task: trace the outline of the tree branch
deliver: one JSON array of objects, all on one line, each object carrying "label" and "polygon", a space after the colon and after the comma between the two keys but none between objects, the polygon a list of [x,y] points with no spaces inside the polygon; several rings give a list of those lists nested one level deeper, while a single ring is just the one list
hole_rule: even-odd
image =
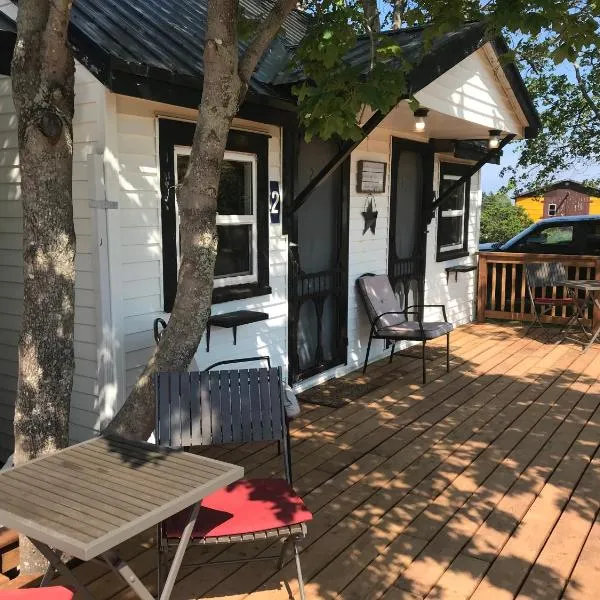
[{"label": "tree branch", "polygon": [[579,89],[584,99],[587,103],[594,114],[596,119],[600,122],[600,107],[596,103],[589,92],[579,66],[577,63],[574,63],[574,68],[575,74]]},{"label": "tree branch", "polygon": [[260,59],[264,53],[282,25],[284,20],[296,5],[297,0],[278,0],[267,16],[261,23],[253,39],[241,58],[238,70],[240,79],[247,85]]}]

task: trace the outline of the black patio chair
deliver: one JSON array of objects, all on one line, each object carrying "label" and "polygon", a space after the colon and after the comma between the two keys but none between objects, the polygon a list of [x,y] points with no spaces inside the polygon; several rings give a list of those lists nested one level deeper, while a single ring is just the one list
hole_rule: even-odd
[{"label": "black patio chair", "polygon": [[528,293],[533,310],[533,320],[525,332],[526,336],[532,328],[537,326],[542,329],[542,333],[546,339],[551,340],[551,336],[541,319],[556,308],[571,307],[573,312],[568,322],[559,334],[565,336],[573,325],[578,322],[586,335],[587,333],[579,318],[586,302],[577,297],[576,293],[568,288],[564,288],[563,297],[553,297],[548,294],[548,289],[563,285],[568,278],[567,268],[561,263],[549,262],[525,264],[525,274]]},{"label": "black patio chair", "polygon": [[[390,358],[390,364],[394,356],[395,344],[400,341],[409,341],[422,342],[422,382],[426,384],[426,374],[425,351],[426,342],[446,335],[446,367],[449,372],[449,360],[450,334],[454,327],[447,319],[445,305],[413,305],[403,308],[394,292],[387,275],[376,275],[368,273],[358,278],[356,283],[371,325],[368,345],[362,374],[366,372],[371,345],[373,339],[383,339],[392,343]],[[422,308],[437,308],[441,309],[443,321],[422,321],[421,312]],[[410,314],[415,320],[409,320]]]},{"label": "black patio chair", "polygon": [[[301,600],[305,598],[298,544],[307,534],[307,522],[313,517],[293,488],[290,466],[287,421],[285,417],[285,392],[281,367],[177,373],[172,371],[155,375],[156,403],[156,441],[159,445],[174,448],[188,448],[231,443],[280,442],[282,449],[284,478],[249,479],[238,481],[202,500],[190,543],[200,545],[227,544],[231,543],[282,540],[284,544],[279,555],[234,561],[242,563],[257,560],[279,559],[279,569],[283,566],[288,546],[293,546]],[[169,548],[177,545],[188,518],[188,511],[184,511],[157,526],[159,565],[158,574],[159,594],[169,565]]]}]

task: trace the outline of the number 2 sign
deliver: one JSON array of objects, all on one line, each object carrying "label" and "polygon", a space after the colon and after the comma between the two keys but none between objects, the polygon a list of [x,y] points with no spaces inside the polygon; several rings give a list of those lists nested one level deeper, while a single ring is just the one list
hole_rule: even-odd
[{"label": "number 2 sign", "polygon": [[270,189],[269,210],[270,216],[270,220],[271,224],[277,224],[281,222],[281,198],[280,191],[279,182],[275,181],[270,181],[269,185]]}]

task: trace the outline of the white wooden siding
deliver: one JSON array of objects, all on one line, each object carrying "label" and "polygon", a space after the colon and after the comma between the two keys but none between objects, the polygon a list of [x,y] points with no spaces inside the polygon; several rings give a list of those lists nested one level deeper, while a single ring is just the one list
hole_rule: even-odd
[{"label": "white wooden siding", "polygon": [[511,92],[507,92],[501,68],[497,60],[492,64],[490,51],[485,46],[467,57],[420,91],[414,95],[422,105],[435,111],[487,127],[517,134],[522,134],[524,128],[527,124]]},{"label": "white wooden siding", "polygon": [[[425,288],[425,304],[444,304],[447,310],[448,320],[457,325],[468,323],[474,319],[475,309],[477,271],[458,273],[456,278],[453,272],[447,279],[445,269],[450,266],[461,265],[477,265],[477,254],[479,243],[479,222],[482,198],[481,183],[481,170],[471,178],[468,232],[468,246],[469,256],[444,261],[436,262],[437,237],[437,212],[428,229]],[[434,185],[436,192],[439,186],[440,159],[444,162],[453,162],[451,158],[436,154],[434,173]],[[432,309],[426,314],[426,318],[437,321],[440,317],[439,312]]]},{"label": "white wooden siding", "polygon": [[[300,391],[333,377],[337,377],[362,366],[369,338],[370,324],[355,286],[356,278],[365,273],[388,274],[389,223],[391,188],[391,150],[393,137],[408,139],[415,137],[412,133],[378,127],[351,155],[350,180],[348,303],[348,347],[347,364],[330,370],[303,382],[295,388]],[[476,271],[458,274],[458,281],[454,282],[454,274],[446,281],[445,267],[458,264],[475,264],[479,238],[479,223],[481,199],[480,173],[471,180],[468,244],[470,256],[443,262],[436,262],[437,223],[435,218],[428,227],[426,255],[425,304],[446,304],[449,320],[458,326],[473,320],[476,282]],[[375,235],[368,230],[363,236],[364,222],[361,213],[364,209],[368,194],[356,192],[357,164],[359,160],[385,161],[388,165],[385,193],[373,195],[378,213]],[[373,340],[370,356],[370,363],[389,353],[382,340]],[[436,155],[434,165],[434,189],[438,189],[440,156]],[[440,320],[440,313],[432,310],[426,313],[425,317],[434,320]],[[402,348],[410,344],[404,343],[397,347]],[[445,161],[455,160],[444,156]]]},{"label": "white wooden siding", "polygon": [[[162,242],[160,224],[160,180],[156,126],[157,114],[173,117],[193,120],[194,112],[175,107],[118,96],[118,156],[120,189],[119,208],[121,227],[122,265],[126,376],[127,393],[137,379],[155,346],[152,329],[154,319],[160,317],[168,321],[169,315],[163,312],[162,256]],[[213,308],[213,314],[242,309],[258,310],[269,314],[269,320],[240,327],[237,334],[237,345],[233,345],[232,330],[212,328],[210,352],[206,353],[206,339],[202,340],[195,357],[196,364],[200,369],[211,363],[230,358],[263,355],[271,356],[273,364],[287,366],[287,237],[282,236],[280,225],[270,225],[269,261],[271,295],[217,304]],[[278,127],[238,120],[233,125],[269,134],[269,179],[281,182],[281,135]]]},{"label": "white wooden siding", "polygon": [[[86,156],[94,151],[98,133],[96,98],[100,83],[78,64],[76,70],[74,134],[73,203],[75,228],[77,239],[75,309],[75,381],[72,397],[73,408],[71,412],[73,439],[80,439],[79,428],[87,428],[86,438],[94,431],[89,425],[96,416],[97,395],[96,382],[97,355],[96,348],[95,264],[92,236],[92,217],[89,202]],[[22,269],[22,210],[20,188],[20,179],[16,129],[17,124],[11,89],[11,79],[3,76],[0,80],[0,165],[0,298],[0,462],[13,451],[12,423],[17,380],[17,348],[22,312],[23,280]]]}]

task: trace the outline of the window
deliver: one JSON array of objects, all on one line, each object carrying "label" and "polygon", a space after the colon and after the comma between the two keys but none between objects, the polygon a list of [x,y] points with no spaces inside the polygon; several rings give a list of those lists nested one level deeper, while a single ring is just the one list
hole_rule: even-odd
[{"label": "window", "polygon": [[[222,287],[257,282],[257,216],[256,175],[257,155],[232,152],[226,152],[222,169],[217,206],[217,230],[219,241],[218,253],[216,257],[214,287]],[[188,169],[190,148],[178,146],[175,149],[175,188],[182,181]],[[179,239],[177,245],[179,253]]]},{"label": "window", "polygon": [[[269,199],[268,162],[268,135],[232,130],[229,134],[222,172],[218,202],[217,230],[219,238],[219,247],[215,268],[213,303],[264,295],[271,293],[269,285],[268,204]],[[163,248],[163,287],[165,312],[172,309],[176,291],[179,260],[179,221],[176,200],[177,185],[184,177],[189,164],[189,156],[195,128],[194,123],[159,118],[159,156],[160,160],[162,244]]]},{"label": "window", "polygon": [[[470,181],[467,180],[454,189],[438,209],[437,250],[437,262],[468,255],[468,224],[470,189]],[[453,186],[457,184],[468,171],[468,167],[449,163],[442,163],[440,171],[440,195]]]},{"label": "window", "polygon": [[553,226],[539,229],[534,231],[515,247],[515,251],[519,251],[541,253],[562,253],[560,254],[578,253],[574,241],[574,227],[570,225],[568,226]]},{"label": "window", "polygon": [[548,216],[551,217],[555,216],[557,212],[557,205],[554,203],[552,203],[548,205]]},{"label": "window", "polygon": [[584,252],[585,254],[594,255],[600,255],[600,222],[590,222],[588,225],[586,235],[586,244]]}]

